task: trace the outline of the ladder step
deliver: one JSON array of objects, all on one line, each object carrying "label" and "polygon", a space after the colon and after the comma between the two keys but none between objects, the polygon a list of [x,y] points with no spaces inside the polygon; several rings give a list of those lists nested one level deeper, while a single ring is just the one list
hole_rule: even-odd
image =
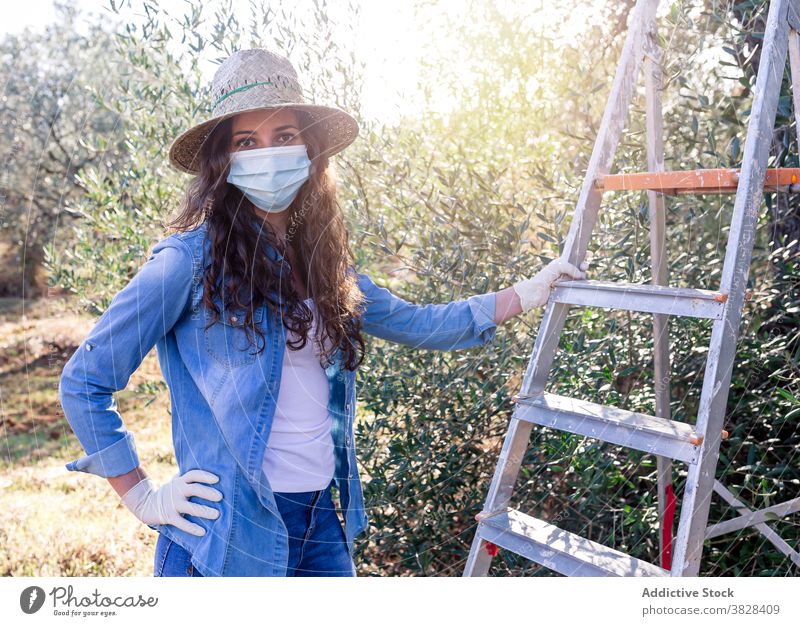
[{"label": "ladder step", "polygon": [[513,417],[524,421],[588,437],[693,464],[697,461],[697,457],[703,437],[696,432],[694,425],[608,406],[546,392],[538,395],[517,395],[512,398],[517,403]]},{"label": "ladder step", "polygon": [[[702,193],[736,193],[739,177],[739,169],[697,169],[699,170],[680,171],[644,172],[598,176],[595,182],[595,187],[603,191],[640,190],[651,190],[670,195]],[[799,191],[800,168],[771,168],[766,170],[764,187],[764,191]]]},{"label": "ladder step", "polygon": [[709,319],[721,319],[727,294],[701,289],[668,287],[667,286],[594,280],[578,280],[560,279],[553,284],[551,298],[556,302],[577,305],[590,306]]},{"label": "ladder step", "polygon": [[555,526],[511,508],[506,511],[484,516],[479,523],[477,532],[482,538],[553,570],[567,576],[670,576],[669,571]]}]

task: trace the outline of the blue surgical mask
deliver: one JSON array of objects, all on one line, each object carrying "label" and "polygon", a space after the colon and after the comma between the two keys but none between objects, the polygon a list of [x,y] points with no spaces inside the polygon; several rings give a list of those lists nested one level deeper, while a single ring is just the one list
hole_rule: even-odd
[{"label": "blue surgical mask", "polygon": [[258,208],[267,212],[280,212],[288,208],[302,185],[309,177],[311,163],[308,157],[306,145],[291,145],[235,151],[231,153],[231,162],[227,182],[236,186]]}]

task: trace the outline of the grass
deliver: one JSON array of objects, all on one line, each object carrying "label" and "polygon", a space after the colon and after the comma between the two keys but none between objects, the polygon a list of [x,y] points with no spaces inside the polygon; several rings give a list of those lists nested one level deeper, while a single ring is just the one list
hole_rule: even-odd
[{"label": "grass", "polygon": [[[34,301],[0,298],[0,457],[0,576],[151,576],[157,533],[132,516],[106,480],[92,474],[68,471],[64,464],[85,454],[62,412],[58,398],[58,384],[61,368],[93,324],[93,318],[69,314],[67,300],[50,298]],[[154,398],[143,389],[162,379],[154,349],[132,377],[128,387],[117,395],[119,409],[128,428],[134,432],[142,465],[157,484],[168,479],[177,471],[171,441],[168,394],[164,391]]]}]

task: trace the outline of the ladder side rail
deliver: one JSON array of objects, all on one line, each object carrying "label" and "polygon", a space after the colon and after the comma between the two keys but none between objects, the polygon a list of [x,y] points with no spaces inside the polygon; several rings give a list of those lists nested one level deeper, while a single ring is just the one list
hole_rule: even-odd
[{"label": "ladder side rail", "polygon": [[671,576],[698,576],[714,481],[728,394],[757,222],[780,88],[785,68],[788,44],[788,1],[773,0],[769,9],[759,70],[743,153],[742,168],[736,195],[719,291],[728,294],[722,318],[714,321],[696,424],[698,433],[703,434],[699,462],[689,467],[681,509],[681,514]]},{"label": "ladder side rail", "polygon": [[789,31],[789,69],[792,75],[792,103],[794,106],[794,122],[795,134],[798,138],[798,145],[800,145],[800,36],[793,27]]},{"label": "ladder side rail", "polygon": [[[648,52],[645,58],[645,77],[647,150],[648,170],[660,172],[664,170],[663,125],[661,94],[661,53],[656,43],[652,42],[653,49]],[[653,285],[668,286],[668,266],[666,252],[666,224],[664,195],[649,189],[647,193],[648,198],[650,222],[650,237],[652,274],[651,281]],[[670,418],[669,389],[669,373],[668,316],[664,314],[654,314],[654,376],[656,384],[656,416],[666,419]]]},{"label": "ladder side rail", "polygon": [[[614,156],[621,137],[643,59],[647,35],[655,27],[655,15],[659,0],[638,0],[631,13],[630,25],[596,140],[593,149],[562,253],[562,257],[579,266],[584,258],[589,239],[596,221],[603,193],[594,184],[598,175],[607,174],[613,164]],[[528,394],[539,393],[544,390],[565,321],[568,307],[549,301],[543,317],[526,373],[522,383],[522,392]]]},{"label": "ladder side rail", "polygon": [[789,23],[790,27],[796,31],[800,31],[800,2],[797,0],[790,0],[789,5],[787,18]]},{"label": "ladder side rail", "polygon": [[[504,440],[503,445],[485,501],[482,512],[478,514],[477,518],[500,511],[505,511],[508,507],[518,475],[522,460],[527,450],[533,424],[512,416]],[[485,549],[486,541],[481,535],[481,526],[479,522],[476,531],[462,576],[486,576],[491,563],[491,557]]]},{"label": "ladder side rail", "polygon": [[[664,172],[663,114],[661,93],[663,84],[661,64],[662,52],[657,43],[655,27],[648,38],[644,61],[647,167],[650,172]],[[666,314],[653,314],[653,377],[655,390],[655,416],[670,420],[670,387],[669,318]],[[668,285],[668,266],[666,250],[666,224],[664,195],[653,190],[648,190],[649,222],[649,232],[651,255],[651,282],[656,285]],[[656,455],[659,552],[663,567],[669,569],[673,531],[673,520],[666,520],[667,498],[671,496],[673,466],[672,459],[666,456]]]},{"label": "ladder side rail", "polygon": [[795,133],[797,138],[798,148],[800,151],[800,36],[794,26],[789,33],[789,54],[792,88],[793,106],[796,126]]},{"label": "ladder side rail", "polygon": [[609,173],[614,161],[614,157],[627,119],[632,97],[635,90],[644,56],[645,45],[650,32],[655,28],[655,15],[659,0],[638,0],[632,11],[629,28],[615,76],[577,203],[575,213],[566,239],[562,256],[577,266],[582,260],[596,221],[603,193],[594,185],[598,177]]}]

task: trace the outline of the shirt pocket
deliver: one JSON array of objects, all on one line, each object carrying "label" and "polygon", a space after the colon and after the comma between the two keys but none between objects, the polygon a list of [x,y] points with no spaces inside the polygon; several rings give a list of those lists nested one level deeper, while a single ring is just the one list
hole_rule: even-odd
[{"label": "shirt pocket", "polygon": [[[263,326],[265,304],[253,310],[253,325],[261,330],[265,334],[263,339],[256,334],[254,328],[246,328],[245,324],[248,308],[229,308],[221,312],[219,321],[204,330],[206,350],[209,355],[223,365],[230,367],[236,367],[254,363],[257,357],[257,353],[267,339],[267,335]],[[205,324],[209,325],[213,317],[213,312],[205,308]]]}]

